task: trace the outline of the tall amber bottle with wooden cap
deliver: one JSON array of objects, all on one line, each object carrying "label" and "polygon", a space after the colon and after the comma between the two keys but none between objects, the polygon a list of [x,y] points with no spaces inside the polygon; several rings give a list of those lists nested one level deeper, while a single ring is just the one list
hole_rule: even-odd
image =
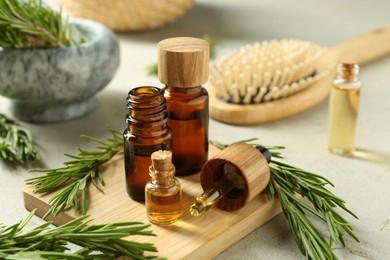
[{"label": "tall amber bottle with wooden cap", "polygon": [[198,172],[201,168],[208,158],[208,125],[209,115],[208,104],[209,100],[207,90],[201,86],[208,80],[209,62],[209,46],[207,41],[200,39],[188,37],[178,37],[176,38],[170,38],[159,42],[158,47],[158,68],[159,80],[166,85],[164,89],[164,94],[167,104],[169,117],[168,124],[172,132],[173,151],[173,164],[175,165],[177,175],[186,175]]}]

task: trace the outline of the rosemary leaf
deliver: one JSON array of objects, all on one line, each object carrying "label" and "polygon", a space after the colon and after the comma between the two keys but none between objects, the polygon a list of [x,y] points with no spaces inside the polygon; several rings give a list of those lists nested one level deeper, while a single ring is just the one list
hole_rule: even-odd
[{"label": "rosemary leaf", "polygon": [[32,136],[30,132],[25,128],[16,120],[6,116],[6,115],[0,113],[0,159],[12,163],[18,163],[22,164],[28,161],[37,160],[39,157],[38,151],[34,148]]},{"label": "rosemary leaf", "polygon": [[[9,227],[0,226],[0,258],[3,259],[116,259],[120,257],[131,257],[134,259],[143,259],[154,258],[157,256],[145,256],[145,252],[157,252],[156,247],[150,243],[142,243],[123,239],[129,236],[140,235],[155,236],[152,232],[146,229],[151,225],[147,225],[137,222],[124,222],[105,224],[89,225],[90,220],[87,215],[73,220],[57,228],[49,229],[50,221],[27,232],[23,232],[24,228],[34,214],[33,210],[26,219]],[[67,245],[74,244],[82,248],[76,252],[69,252]]]},{"label": "rosemary leaf", "polygon": [[73,38],[72,27],[67,19],[63,20],[62,15],[62,11],[58,12],[42,4],[42,0],[29,0],[25,1],[15,0],[2,0],[0,3],[0,35],[4,36],[0,38],[0,46],[3,47],[20,48],[43,47],[54,47],[69,46],[73,44],[80,44],[86,41],[86,40],[81,33],[77,40]]},{"label": "rosemary leaf", "polygon": [[154,64],[151,64],[146,67],[148,77],[149,76],[157,76],[158,74],[158,64],[156,63],[152,63]]},{"label": "rosemary leaf", "polygon": [[[34,192],[39,193],[48,193],[60,188],[60,190],[51,197],[49,201],[51,208],[46,212],[45,217],[51,214],[57,215],[65,209],[74,207],[76,211],[80,211],[86,215],[88,206],[86,193],[88,188],[86,184],[89,180],[104,194],[102,186],[104,183],[103,177],[99,171],[99,166],[110,160],[114,155],[123,151],[123,141],[121,133],[112,129],[109,129],[111,133],[112,137],[105,142],[89,136],[82,136],[96,142],[101,145],[94,151],[89,151],[78,148],[79,153],[77,156],[67,155],[74,160],[63,163],[64,167],[49,169],[34,169],[29,172],[40,172],[45,173],[45,175],[28,179],[26,183],[35,187]],[[79,202],[79,197],[81,200],[81,205]]]}]

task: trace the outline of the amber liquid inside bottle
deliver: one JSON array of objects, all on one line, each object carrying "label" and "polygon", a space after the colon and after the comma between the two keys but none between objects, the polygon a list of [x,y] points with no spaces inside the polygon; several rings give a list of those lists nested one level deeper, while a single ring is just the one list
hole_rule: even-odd
[{"label": "amber liquid inside bottle", "polygon": [[172,146],[172,137],[169,129],[167,125],[168,117],[166,109],[165,101],[160,90],[153,87],[141,87],[130,90],[127,101],[130,112],[127,116],[128,127],[124,132],[124,153],[126,180],[127,191],[130,197],[137,201],[145,201],[145,195],[144,188],[149,179],[149,167],[151,163],[150,155],[154,152],[160,150],[171,150]]},{"label": "amber liquid inside bottle", "polygon": [[201,86],[190,88],[180,88],[167,86],[164,91],[164,96],[167,102],[169,116],[168,125],[172,132],[173,151],[173,164],[176,166],[176,175],[186,175],[195,173],[199,171],[208,158],[208,122],[209,118],[208,105],[208,92]]},{"label": "amber liquid inside bottle", "polygon": [[181,209],[181,188],[179,183],[174,179],[173,180],[164,184],[156,184],[156,182],[152,182],[147,184],[146,189],[147,213],[149,221],[153,223],[162,225],[166,224],[170,224],[178,220],[182,216]]},{"label": "amber liquid inside bottle", "polygon": [[152,145],[134,144],[131,137],[132,136],[127,133],[125,138],[128,139],[125,143],[125,168],[127,188],[128,193],[131,198],[137,201],[145,201],[145,195],[144,188],[149,179],[148,173],[151,162],[150,156],[154,151],[163,150],[170,150],[171,147],[170,140],[155,140],[159,144]]}]

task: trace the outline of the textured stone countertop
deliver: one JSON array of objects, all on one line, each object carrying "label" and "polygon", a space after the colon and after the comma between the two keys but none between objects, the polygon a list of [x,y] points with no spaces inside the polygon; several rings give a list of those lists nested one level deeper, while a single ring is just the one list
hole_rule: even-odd
[{"label": "textured stone countertop", "polygon": [[[118,34],[121,50],[121,64],[115,79],[99,94],[101,106],[83,118],[57,124],[24,124],[33,132],[42,160],[42,165],[35,164],[30,167],[58,167],[65,160],[64,153],[74,153],[76,146],[91,148],[96,145],[80,138],[81,133],[105,139],[108,135],[106,126],[123,130],[126,111],[125,97],[129,89],[136,86],[149,84],[161,86],[156,78],[147,76],[145,67],[157,59],[156,45],[159,40],[173,36],[201,36],[205,33],[223,38],[223,42],[217,49],[217,57],[244,44],[271,39],[294,38],[312,41],[324,46],[332,47],[354,36],[383,25],[390,25],[390,2],[385,0],[310,1],[266,0],[227,1],[219,0],[212,1],[198,0],[192,10],[174,24],[162,29],[141,33]],[[363,85],[357,131],[357,146],[360,152],[356,158],[339,157],[327,152],[326,145],[328,104],[326,100],[309,110],[291,118],[255,126],[233,126],[210,120],[209,139],[227,142],[258,136],[263,143],[286,146],[286,161],[323,175],[330,179],[336,185],[331,190],[344,199],[348,207],[359,216],[359,221],[348,217],[361,241],[360,245],[346,236],[347,247],[334,246],[335,254],[341,259],[390,259],[390,74],[390,56],[362,66],[360,75]],[[284,216],[280,215],[215,257],[216,260],[229,259],[303,259],[293,239]],[[22,194],[23,181],[33,175],[20,168],[11,168],[0,162],[0,222],[11,224],[28,215],[23,205]],[[0,112],[7,112],[8,101],[0,97]],[[39,217],[33,217],[30,227],[43,223]]]}]

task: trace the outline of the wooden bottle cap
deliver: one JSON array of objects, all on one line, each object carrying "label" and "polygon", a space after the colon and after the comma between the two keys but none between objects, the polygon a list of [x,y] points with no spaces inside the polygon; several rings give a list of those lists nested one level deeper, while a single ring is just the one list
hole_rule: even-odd
[{"label": "wooden bottle cap", "polygon": [[167,171],[171,170],[172,166],[172,162],[171,164],[172,158],[172,153],[169,151],[165,150],[165,151],[160,150],[155,152],[151,154],[152,165],[155,171],[159,172],[163,171]]},{"label": "wooden bottle cap", "polygon": [[200,181],[204,191],[212,187],[224,174],[224,165],[227,164],[235,168],[244,180],[244,189],[238,192],[234,193],[231,192],[222,198],[216,205],[219,208],[228,211],[232,211],[240,209],[255,197],[259,195],[265,188],[267,186],[270,179],[270,169],[267,160],[259,150],[248,144],[244,143],[236,143],[226,148],[206,162],[201,171]]},{"label": "wooden bottle cap", "polygon": [[158,74],[160,82],[169,86],[186,88],[191,87],[200,86],[208,81],[209,69],[209,46],[208,42],[202,39],[187,37],[178,37],[174,38],[170,38],[163,40],[158,43]]}]

